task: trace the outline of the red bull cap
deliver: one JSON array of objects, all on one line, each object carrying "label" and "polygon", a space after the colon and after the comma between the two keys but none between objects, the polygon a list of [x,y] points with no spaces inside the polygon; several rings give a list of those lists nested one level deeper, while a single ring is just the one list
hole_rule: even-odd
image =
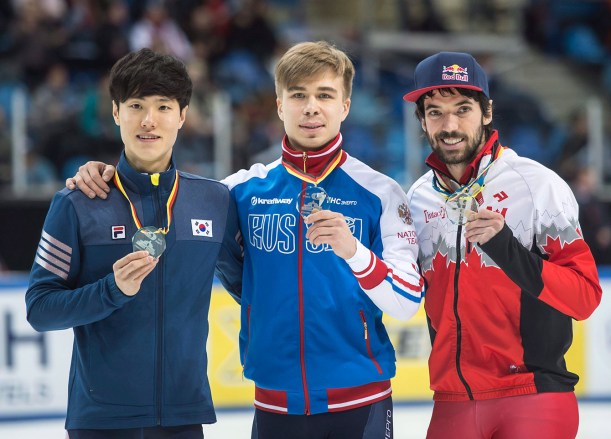
[{"label": "red bull cap", "polygon": [[486,75],[482,68],[470,54],[458,52],[440,52],[423,60],[417,65],[414,76],[415,84],[415,90],[404,95],[404,100],[411,102],[415,102],[424,94],[431,90],[442,88],[463,88],[481,91],[489,98],[488,83]]}]

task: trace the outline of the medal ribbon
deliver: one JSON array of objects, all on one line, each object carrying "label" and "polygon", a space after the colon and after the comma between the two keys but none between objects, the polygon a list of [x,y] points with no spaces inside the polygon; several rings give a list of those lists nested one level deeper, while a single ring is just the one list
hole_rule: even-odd
[{"label": "medal ribbon", "polygon": [[[460,188],[453,192],[449,192],[442,184],[434,171],[433,184],[433,188],[438,192],[444,195],[446,199],[451,198],[455,198],[468,193],[474,198],[484,189],[485,184],[484,180],[489,170],[496,160],[501,155],[505,148],[499,145],[498,151],[494,154],[486,167],[468,184]],[[475,189],[473,193],[469,193],[472,188]]]},{"label": "medal ribbon", "polygon": [[[178,189],[179,177],[178,170],[176,170],[175,179],[171,192],[166,203],[167,225],[166,227],[157,229],[159,232],[165,235],[169,232],[172,219],[172,210],[175,202]],[[130,204],[130,208],[133,220],[139,230],[143,227],[138,217],[135,207],[126,192],[120,180],[118,172],[115,172],[114,179],[115,184]]]}]

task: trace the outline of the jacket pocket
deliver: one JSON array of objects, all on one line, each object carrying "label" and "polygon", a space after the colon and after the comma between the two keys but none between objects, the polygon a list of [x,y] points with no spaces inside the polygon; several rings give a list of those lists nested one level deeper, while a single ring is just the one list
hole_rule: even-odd
[{"label": "jacket pocket", "polygon": [[97,346],[105,346],[101,348],[88,348],[88,359],[89,365],[86,372],[89,396],[98,403],[128,406],[150,406],[153,402],[153,391],[154,357],[138,351],[134,351],[133,344],[122,346],[115,336],[114,340],[108,340],[109,347],[97,342]]},{"label": "jacket pocket", "polygon": [[383,373],[382,369],[380,365],[373,354],[371,347],[368,327],[367,320],[364,311],[360,310],[359,312],[362,322],[364,330],[364,338],[368,355],[370,359],[376,368],[379,374]]},{"label": "jacket pocket", "polygon": [[250,303],[247,307],[246,320],[247,320],[246,331],[246,337],[242,361],[242,374],[244,377],[244,370],[246,366],[246,362],[250,340],[250,322],[251,306]]}]

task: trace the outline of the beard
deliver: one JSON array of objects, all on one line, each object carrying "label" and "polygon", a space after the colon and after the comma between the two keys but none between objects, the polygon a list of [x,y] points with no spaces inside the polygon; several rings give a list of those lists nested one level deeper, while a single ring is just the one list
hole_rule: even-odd
[{"label": "beard", "polygon": [[[471,163],[479,151],[484,137],[484,129],[483,125],[480,125],[473,138],[469,138],[466,134],[455,131],[450,132],[442,131],[433,137],[427,133],[426,136],[433,151],[440,160],[446,165],[467,164]],[[453,151],[446,151],[440,144],[445,138],[460,138],[465,139],[466,144],[465,149]]]}]

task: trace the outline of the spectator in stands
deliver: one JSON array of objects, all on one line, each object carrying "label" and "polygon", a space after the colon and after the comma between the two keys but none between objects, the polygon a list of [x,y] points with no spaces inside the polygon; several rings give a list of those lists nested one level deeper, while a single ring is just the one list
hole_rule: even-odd
[{"label": "spectator in stands", "polygon": [[587,114],[584,108],[579,107],[573,110],[570,114],[566,131],[561,147],[559,156],[554,165],[560,175],[567,181],[571,181],[575,180],[580,169],[582,168],[586,161],[584,154],[589,139]]},{"label": "spectator in stands", "polygon": [[129,52],[130,46],[129,38],[130,28],[130,22],[129,9],[126,0],[111,0],[108,4],[103,18],[99,27],[96,32],[96,39],[98,54],[98,61],[101,71],[108,71],[114,63]]},{"label": "spectator in stands", "polygon": [[4,108],[0,105],[0,187],[7,185],[11,182],[12,178],[11,163],[12,158],[11,143],[11,133]]},{"label": "spectator in stands", "polygon": [[66,40],[66,33],[63,29],[61,21],[48,13],[43,7],[43,3],[32,0],[28,0],[16,7],[16,19],[11,28],[9,37],[12,46],[10,52],[14,55],[21,72],[20,77],[30,91],[34,90],[39,84],[43,82],[50,65],[59,60],[60,50]]},{"label": "spectator in stands", "polygon": [[579,216],[579,220],[583,232],[584,238],[589,244],[596,262],[600,265],[607,265],[611,264],[611,218],[610,207],[599,198],[600,183],[597,179],[593,169],[586,167],[579,167],[576,171],[571,184],[580,207]]},{"label": "spectator in stands", "polygon": [[194,88],[189,107],[189,117],[184,123],[181,136],[177,141],[177,147],[175,151],[175,159],[178,166],[187,172],[208,177],[214,177],[214,150],[214,139],[213,102],[216,92],[214,87],[211,83],[208,74],[208,66],[203,59],[194,58],[187,64],[187,69],[192,80]]},{"label": "spectator in stands", "polygon": [[169,15],[167,9],[163,0],[148,0],[143,17],[134,24],[131,30],[130,37],[130,50],[138,50],[145,47],[151,48],[155,51],[172,55],[186,62],[190,61],[192,57],[192,49],[191,44],[182,28]]},{"label": "spectator in stands", "polygon": [[81,112],[82,101],[80,96],[70,84],[69,72],[66,66],[60,62],[56,62],[49,67],[46,77],[45,82],[38,86],[33,94],[30,109],[28,116],[32,139],[37,151],[51,160],[58,171],[62,168],[65,161],[72,155],[83,148],[82,139],[79,135],[77,115]]},{"label": "spectator in stands", "polygon": [[[97,82],[87,87],[82,98],[82,110],[78,119],[79,124],[78,129],[82,135],[84,147],[80,151],[78,155],[68,161],[73,164],[77,160],[82,161],[84,156],[107,160],[117,164],[123,146],[119,130],[112,119],[108,117],[108,108],[112,108],[112,100],[108,92],[109,76],[107,72],[101,76]],[[61,175],[73,175],[76,170],[63,169]]]}]

